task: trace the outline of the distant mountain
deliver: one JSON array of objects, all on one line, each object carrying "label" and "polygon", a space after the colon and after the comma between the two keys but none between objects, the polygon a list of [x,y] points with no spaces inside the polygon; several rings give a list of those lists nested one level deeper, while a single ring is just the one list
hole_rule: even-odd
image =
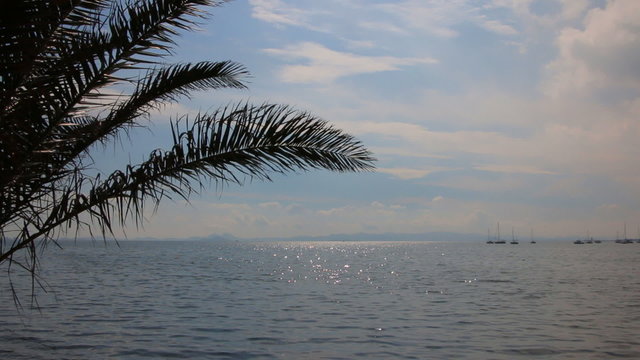
[{"label": "distant mountain", "polygon": [[214,241],[230,241],[245,240],[236,237],[231,234],[225,233],[223,234],[212,234],[205,237],[192,238],[194,239],[192,240]]},{"label": "distant mountain", "polygon": [[213,234],[206,237],[200,238],[201,240],[212,241],[334,241],[338,242],[343,241],[452,241],[475,242],[484,240],[484,235],[476,234],[465,234],[449,232],[429,232],[416,234],[396,233],[371,234],[367,233],[345,234],[337,234],[322,236],[306,236],[284,237],[241,238],[238,238],[230,234]]},{"label": "distant mountain", "polygon": [[[240,238],[228,233],[218,234],[212,234],[205,236],[178,238],[165,238],[145,237],[126,239],[119,239],[119,241],[125,241],[129,240],[140,241],[191,241],[224,242],[247,241],[261,242],[276,241],[320,241],[343,242],[366,241],[444,241],[467,242],[486,242],[486,234],[477,234],[446,232],[426,232],[424,233],[387,233],[377,234],[367,233],[345,234],[335,234],[323,236],[269,237],[247,238]],[[563,237],[561,238],[535,238],[536,241],[574,241],[575,237]],[[103,241],[87,238],[79,238],[75,240]],[[528,243],[530,239],[521,239],[520,243]],[[66,241],[70,239],[60,239]]]}]

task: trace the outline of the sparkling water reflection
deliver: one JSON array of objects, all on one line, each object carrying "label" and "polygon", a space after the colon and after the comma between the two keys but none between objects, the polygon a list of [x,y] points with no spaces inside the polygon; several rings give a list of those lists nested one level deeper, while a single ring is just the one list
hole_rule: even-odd
[{"label": "sparkling water reflection", "polygon": [[43,261],[43,276],[55,292],[38,295],[41,311],[26,311],[18,317],[6,285],[2,283],[0,358],[22,359],[85,358],[133,359],[150,358],[232,359],[370,359],[502,359],[527,358],[564,359],[640,358],[640,280],[638,276],[640,246],[611,244],[577,247],[571,244],[553,243],[501,247],[467,243],[348,243],[284,243],[122,242],[120,248],[86,243],[66,244],[64,251],[50,249]]}]

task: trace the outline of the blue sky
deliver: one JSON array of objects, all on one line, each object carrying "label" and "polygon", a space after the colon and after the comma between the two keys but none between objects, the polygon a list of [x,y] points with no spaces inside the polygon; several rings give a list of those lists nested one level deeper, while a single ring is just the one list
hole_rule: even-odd
[{"label": "blue sky", "polygon": [[[210,188],[187,204],[180,201],[163,203],[140,231],[128,229],[128,237],[186,237],[228,232],[240,237],[314,235],[357,233],[452,231],[484,234],[498,222],[527,238],[531,229],[541,237],[592,235],[611,238],[627,224],[628,234],[635,236],[640,217],[640,0],[591,1],[587,0],[424,0],[420,1],[362,0],[237,0],[212,10],[212,17],[196,32],[182,35],[176,52],[175,61],[234,60],[246,65],[252,74],[248,91],[202,92],[153,116],[151,131],[137,134],[129,156],[133,162],[168,140],[168,118],[177,114],[209,110],[233,101],[278,102],[311,112],[360,138],[379,159],[377,173],[337,174],[320,171],[274,177],[274,183],[249,182],[242,187]],[[107,150],[108,157],[122,152]]]}]

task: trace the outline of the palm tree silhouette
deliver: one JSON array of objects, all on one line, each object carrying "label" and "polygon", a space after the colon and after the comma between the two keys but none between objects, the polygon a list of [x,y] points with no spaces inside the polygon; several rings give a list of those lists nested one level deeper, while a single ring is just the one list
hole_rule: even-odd
[{"label": "palm tree silhouette", "polygon": [[[269,179],[269,174],[322,168],[340,172],[372,170],[374,160],[369,151],[356,139],[312,115],[283,105],[238,103],[190,118],[185,116],[171,123],[173,145],[169,149],[153,151],[145,161],[105,175],[96,175],[90,156],[96,145],[112,141],[149,118],[149,113],[163,104],[175,101],[193,91],[229,88],[244,88],[248,71],[240,64],[231,61],[166,64],[161,61],[170,55],[179,31],[189,30],[206,16],[205,8],[218,6],[225,1],[203,0],[151,0],[133,1],[111,0],[23,0],[4,2],[0,14],[0,245],[0,264],[18,265],[36,276],[38,249],[66,234],[86,228],[94,235],[106,238],[114,235],[114,226],[139,225],[149,205],[157,206],[162,199],[177,195],[186,199],[209,182],[241,184],[246,179]],[[132,90],[114,97],[108,89],[117,86]]]}]

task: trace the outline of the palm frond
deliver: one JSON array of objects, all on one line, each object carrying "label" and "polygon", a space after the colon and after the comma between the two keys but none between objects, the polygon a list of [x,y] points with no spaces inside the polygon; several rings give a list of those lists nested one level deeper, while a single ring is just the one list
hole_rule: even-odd
[{"label": "palm frond", "polygon": [[148,160],[136,166],[130,166],[124,171],[116,171],[103,181],[93,181],[89,190],[82,193],[81,181],[61,192],[48,217],[40,221],[29,237],[38,237],[66,223],[67,227],[84,225],[77,215],[85,213],[100,230],[103,235],[111,233],[114,221],[124,226],[130,219],[139,225],[144,218],[146,202],[151,201],[156,207],[161,200],[174,194],[186,199],[193,193],[199,191],[208,182],[242,184],[245,179],[270,180],[270,173],[279,173],[303,171],[314,168],[321,168],[339,172],[372,170],[374,159],[366,148],[355,138],[333,127],[323,120],[304,112],[297,111],[286,106],[267,104],[256,106],[241,104],[228,107],[212,114],[202,114],[191,122],[186,119],[176,122],[173,127],[174,146],[168,151],[157,150],[151,153]]},{"label": "palm frond", "polygon": [[205,14],[201,8],[205,6],[217,6],[224,2],[212,0],[146,0],[133,3],[125,7],[117,6],[108,19],[108,32],[111,38],[111,42],[120,46],[113,48],[122,52],[122,58],[131,64],[155,63],[154,57],[168,55],[174,43],[173,38],[178,35],[178,30],[188,30],[197,24],[193,19],[202,18]]},{"label": "palm frond", "polygon": [[[62,234],[87,229],[91,235],[112,236],[114,227],[142,223],[150,203],[156,208],[161,200],[177,196],[187,199],[208,184],[241,184],[250,179],[270,180],[271,174],[304,171],[317,168],[341,172],[371,170],[375,159],[358,140],[310,114],[280,105],[265,104],[257,106],[241,103],[190,119],[185,117],[171,123],[173,145],[168,151],[154,150],[146,161],[103,177],[89,174],[87,163],[91,163],[90,151],[94,144],[107,142],[148,117],[149,112],[164,103],[187,97],[194,91],[227,88],[244,88],[248,72],[242,65],[229,61],[206,61],[189,64],[166,65],[160,61],[172,51],[178,32],[192,29],[205,14],[203,8],[223,4],[224,0],[6,0],[0,15],[0,264],[14,265],[31,273],[36,284],[38,248],[53,242]],[[131,86],[117,96],[110,95],[106,87],[125,82]]]},{"label": "palm frond", "polygon": [[169,101],[177,101],[179,96],[188,97],[192,91],[225,88],[246,88],[241,78],[247,76],[248,72],[242,65],[228,61],[223,62],[201,62],[193,64],[179,64],[160,69],[155,69],[146,74],[128,99],[117,106],[105,118],[105,122],[113,125],[124,124],[146,114],[149,109],[154,108],[157,104]]},{"label": "palm frond", "polygon": [[57,1],[24,0],[20,1],[8,1],[4,4],[0,18],[0,50],[3,55],[0,60],[0,109],[6,109],[18,89],[24,85],[25,80],[39,73],[39,68],[43,69],[43,64],[48,65],[51,56],[61,44],[80,38],[85,35],[95,22],[106,3],[112,0],[75,0]]},{"label": "palm frond", "polygon": [[[0,115],[3,130],[18,135],[6,140],[8,148],[13,149],[11,157],[0,159],[4,176],[0,176],[0,184],[6,185],[27,174],[40,173],[33,165],[46,164],[47,168],[60,171],[92,143],[109,134],[117,133],[123,125],[129,125],[157,101],[173,98],[194,89],[244,86],[238,77],[247,73],[240,65],[229,62],[204,62],[193,65],[179,65],[152,72],[139,84],[136,92],[124,103],[116,106],[112,116],[87,124],[82,124],[67,138],[59,130],[64,128],[61,124],[74,123],[77,113],[96,104],[94,99],[101,96],[94,91],[118,79],[114,73],[127,67],[127,63],[132,61],[131,54],[141,54],[148,48],[153,48],[168,33],[173,34],[172,26],[182,28],[193,23],[188,17],[200,15],[197,5],[220,3],[207,0],[166,0],[162,1],[148,1],[135,7],[117,8],[110,22],[111,33],[92,32],[72,41],[58,41],[55,52],[48,56],[47,65],[39,76],[34,76],[22,86],[18,97],[21,101]],[[51,147],[52,143],[64,144],[68,151],[64,151],[59,147]],[[91,10],[101,4],[88,2],[87,8]],[[84,14],[78,9],[79,14],[70,13],[73,18]],[[85,17],[90,15],[97,19],[94,13],[84,13]]]}]

